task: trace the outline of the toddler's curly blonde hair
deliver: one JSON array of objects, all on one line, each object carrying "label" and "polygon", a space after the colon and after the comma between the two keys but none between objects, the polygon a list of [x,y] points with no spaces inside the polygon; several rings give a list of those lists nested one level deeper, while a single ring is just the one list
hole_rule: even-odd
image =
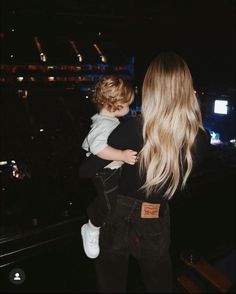
[{"label": "toddler's curly blonde hair", "polygon": [[111,112],[115,112],[116,110],[120,110],[123,106],[122,104],[128,103],[131,104],[134,98],[134,91],[130,82],[120,77],[113,75],[108,75],[110,76],[105,76],[101,78],[98,82],[95,87],[95,90],[92,101],[96,104],[99,110],[102,108],[106,108],[107,110]]}]

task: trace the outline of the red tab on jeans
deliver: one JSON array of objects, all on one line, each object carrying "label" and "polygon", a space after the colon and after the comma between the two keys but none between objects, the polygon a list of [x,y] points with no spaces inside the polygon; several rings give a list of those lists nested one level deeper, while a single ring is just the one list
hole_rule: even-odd
[{"label": "red tab on jeans", "polygon": [[160,204],[155,204],[144,202],[142,203],[141,214],[141,218],[159,218],[159,214]]}]

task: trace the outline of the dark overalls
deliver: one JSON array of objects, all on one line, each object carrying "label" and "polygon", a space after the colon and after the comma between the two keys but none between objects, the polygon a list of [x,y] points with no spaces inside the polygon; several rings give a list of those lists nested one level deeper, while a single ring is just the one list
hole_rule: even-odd
[{"label": "dark overalls", "polygon": [[87,213],[92,224],[99,227],[103,226],[107,218],[112,212],[115,209],[116,199],[118,191],[118,187],[119,179],[122,167],[118,169],[113,169],[106,168],[96,173],[92,180],[98,194],[94,201],[88,206]]}]

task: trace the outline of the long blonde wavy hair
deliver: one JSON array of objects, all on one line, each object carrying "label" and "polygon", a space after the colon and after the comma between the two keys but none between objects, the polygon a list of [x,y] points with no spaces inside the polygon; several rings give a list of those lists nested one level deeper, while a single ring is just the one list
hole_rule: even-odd
[{"label": "long blonde wavy hair", "polygon": [[199,128],[203,129],[200,107],[194,90],[192,78],[189,68],[183,59],[174,53],[162,53],[155,58],[149,66],[145,75],[142,90],[142,107],[143,133],[144,145],[140,153],[140,163],[139,167],[140,173],[146,175],[146,180],[142,188],[145,190],[147,197],[153,192],[159,190],[166,184],[168,188],[162,196],[170,200],[181,182],[181,188],[184,187],[192,169],[193,161],[191,152],[195,138],[198,132]]}]

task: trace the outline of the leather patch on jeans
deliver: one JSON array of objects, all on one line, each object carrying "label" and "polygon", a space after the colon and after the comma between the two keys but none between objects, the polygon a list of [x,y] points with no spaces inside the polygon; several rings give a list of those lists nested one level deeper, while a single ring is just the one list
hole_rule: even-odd
[{"label": "leather patch on jeans", "polygon": [[156,204],[144,202],[142,203],[141,212],[141,218],[159,218],[159,214],[160,204]]}]

